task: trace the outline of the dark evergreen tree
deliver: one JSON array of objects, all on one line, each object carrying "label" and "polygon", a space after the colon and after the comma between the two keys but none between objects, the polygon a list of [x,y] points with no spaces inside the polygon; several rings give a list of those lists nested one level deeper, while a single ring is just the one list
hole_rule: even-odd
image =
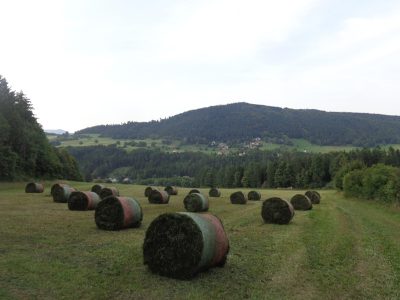
[{"label": "dark evergreen tree", "polygon": [[6,80],[0,76],[0,180],[10,180],[27,177],[36,178],[65,178],[77,180],[82,179],[76,162],[72,156],[66,152],[62,155],[66,160],[61,160],[56,149],[50,145],[40,125],[37,121],[32,111],[32,106],[30,101],[22,92],[16,93],[10,89]]}]

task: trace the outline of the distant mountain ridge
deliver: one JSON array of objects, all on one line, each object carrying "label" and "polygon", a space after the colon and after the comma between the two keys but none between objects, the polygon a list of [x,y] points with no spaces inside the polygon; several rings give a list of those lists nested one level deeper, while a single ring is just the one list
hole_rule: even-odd
[{"label": "distant mountain ridge", "polygon": [[44,132],[47,133],[52,134],[61,135],[67,132],[67,131],[60,129],[44,129]]},{"label": "distant mountain ridge", "polygon": [[319,145],[340,145],[373,146],[384,144],[395,144],[400,143],[400,116],[394,116],[360,113],[329,112],[310,109],[292,109],[250,104],[243,102],[209,107],[188,111],[159,121],[143,122],[130,122],[119,125],[100,125],[81,130],[75,133],[95,133],[118,139],[127,138],[169,138],[180,139],[191,143],[218,141],[228,142],[248,140],[256,137],[267,138],[302,138]]}]

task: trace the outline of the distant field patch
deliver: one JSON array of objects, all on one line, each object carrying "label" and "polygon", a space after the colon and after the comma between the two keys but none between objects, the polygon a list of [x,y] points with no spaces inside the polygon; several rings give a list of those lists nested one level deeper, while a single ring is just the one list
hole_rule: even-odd
[{"label": "distant field patch", "polygon": [[[178,140],[149,139],[115,139],[106,137],[102,137],[98,134],[85,134],[81,136],[77,136],[71,135],[69,139],[60,138],[54,135],[47,135],[50,142],[61,141],[55,145],[58,147],[80,147],[100,145],[106,146],[111,145],[126,149],[128,151],[141,148],[152,149],[156,148],[166,152],[201,152],[211,154],[245,153],[250,149],[245,145],[247,144],[230,146],[226,149],[221,150],[220,148],[202,144],[185,144]],[[268,151],[280,149],[293,149],[300,152],[315,153],[327,153],[337,151],[349,151],[362,148],[354,146],[324,146],[313,144],[304,139],[290,139],[292,145],[279,144],[262,141],[258,149],[265,151]],[[395,149],[400,149],[400,144],[391,144],[389,145],[383,145],[380,147],[386,149],[392,147]]]}]

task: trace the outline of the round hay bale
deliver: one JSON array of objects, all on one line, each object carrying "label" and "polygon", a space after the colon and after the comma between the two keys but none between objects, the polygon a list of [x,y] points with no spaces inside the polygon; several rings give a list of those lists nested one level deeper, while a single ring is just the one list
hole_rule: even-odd
[{"label": "round hay bale", "polygon": [[112,231],[135,227],[139,227],[143,218],[143,212],[141,207],[138,201],[132,198],[126,197],[109,196],[101,201],[97,206],[95,210],[95,223],[99,229],[108,230]]},{"label": "round hay bale", "polygon": [[321,198],[319,193],[315,191],[308,191],[304,194],[311,200],[312,204],[320,204],[320,200]]},{"label": "round hay bale", "polygon": [[209,191],[209,196],[212,197],[220,197],[221,195],[221,193],[219,189],[215,188],[211,188]]},{"label": "round hay bale", "polygon": [[106,187],[102,189],[99,195],[101,199],[104,199],[110,196],[118,197],[119,196],[119,192],[117,188],[113,187]]},{"label": "round hay bale", "polygon": [[168,204],[170,197],[170,196],[166,191],[154,190],[153,190],[148,198],[149,202],[149,203],[156,204]]},{"label": "round hay bale", "polygon": [[184,205],[186,210],[190,212],[203,212],[208,211],[209,207],[209,204],[208,197],[200,193],[191,193],[193,194],[188,194],[184,199]]},{"label": "round hay bale", "polygon": [[86,210],[94,210],[97,206],[98,204],[101,200],[98,194],[94,192],[90,191],[83,192],[77,191],[73,192],[72,192],[68,200],[68,208],[71,210],[85,211]]},{"label": "round hay bale", "polygon": [[247,199],[244,193],[240,191],[233,193],[230,196],[230,200],[232,204],[245,204],[247,203]]},{"label": "round hay bale", "polygon": [[295,212],[293,207],[291,203],[286,200],[282,199],[278,197],[274,197],[267,199],[263,202],[261,214],[263,219],[266,223],[281,224],[287,224],[291,221],[294,216]]},{"label": "round hay bale", "polygon": [[191,190],[190,190],[188,194],[198,193],[201,194],[201,192],[197,189],[193,189]]},{"label": "round hay bale", "polygon": [[206,213],[200,214],[185,212],[178,213],[166,213],[159,216],[151,223],[146,232],[143,247],[144,264],[147,265],[152,272],[165,276],[181,279],[189,279],[196,275],[197,273],[216,266],[222,267],[226,264],[227,255],[229,251],[229,242],[222,223],[216,216]]},{"label": "round hay bale", "polygon": [[71,193],[76,191],[75,189],[67,185],[61,184],[54,186],[53,195],[53,201],[59,203],[67,203]]},{"label": "round hay bale", "polygon": [[157,190],[157,188],[150,186],[149,186],[145,188],[144,195],[145,197],[149,197],[151,193],[153,190]]},{"label": "round hay bale", "polygon": [[176,187],[172,186],[166,186],[164,190],[170,195],[178,195],[178,189]]},{"label": "round hay bale", "polygon": [[106,187],[105,186],[100,184],[96,184],[92,186],[91,191],[92,192],[97,193],[95,194],[100,195],[102,189]]},{"label": "round hay bale", "polygon": [[248,200],[251,200],[256,201],[261,200],[261,193],[257,191],[250,191],[248,194]]},{"label": "round hay bale", "polygon": [[295,210],[308,210],[312,209],[312,203],[310,199],[306,196],[301,194],[296,194],[291,198],[290,202],[293,206]]},{"label": "round hay bale", "polygon": [[31,182],[26,185],[25,190],[26,193],[43,193],[44,191],[44,185],[40,183]]},{"label": "round hay bale", "polygon": [[68,184],[60,183],[56,183],[52,185],[50,194],[51,194],[52,197],[54,195],[54,191],[57,189],[61,189],[60,188],[65,186],[68,187],[70,186]]}]

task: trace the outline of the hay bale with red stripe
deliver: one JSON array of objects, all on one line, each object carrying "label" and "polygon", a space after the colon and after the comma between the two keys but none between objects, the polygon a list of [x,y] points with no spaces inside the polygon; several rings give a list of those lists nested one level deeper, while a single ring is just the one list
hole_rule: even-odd
[{"label": "hay bale with red stripe", "polygon": [[170,195],[178,195],[178,189],[176,187],[172,186],[166,186],[164,190]]},{"label": "hay bale with red stripe", "polygon": [[178,213],[166,213],[159,216],[151,223],[146,232],[143,247],[144,264],[154,273],[164,276],[181,279],[190,279],[200,272],[216,266],[222,267],[225,265],[229,249],[229,242],[220,219],[209,213],[201,214],[186,212],[180,212]]},{"label": "hay bale with red stripe", "polygon": [[60,189],[65,186],[67,187],[71,187],[67,184],[63,183],[56,183],[52,185],[51,188],[51,193],[50,191],[51,196],[55,196],[54,195],[55,190]]},{"label": "hay bale with red stripe", "polygon": [[286,200],[282,199],[278,197],[274,197],[267,199],[263,202],[261,214],[263,219],[265,223],[280,224],[287,224],[293,219],[295,212],[293,207],[291,203]]},{"label": "hay bale with red stripe", "polygon": [[57,184],[56,186],[55,184],[53,191],[52,190],[53,201],[59,203],[67,203],[69,198],[72,193],[76,191],[77,190],[73,188],[68,185],[62,184]]},{"label": "hay bale with red stripe", "polygon": [[118,197],[119,196],[119,192],[117,188],[113,187],[106,187],[101,190],[100,194],[99,194],[101,199],[104,199],[110,196]]},{"label": "hay bale with red stripe", "polygon": [[248,200],[256,201],[261,200],[261,193],[257,191],[250,191],[248,194]]},{"label": "hay bale with red stripe", "polygon": [[149,186],[145,188],[144,195],[145,197],[149,197],[151,193],[153,190],[157,190],[158,189],[152,186]]},{"label": "hay bale with red stripe", "polygon": [[184,206],[187,211],[192,212],[203,212],[208,211],[209,207],[209,202],[208,197],[200,193],[191,193],[193,194],[188,194],[184,199]]},{"label": "hay bale with red stripe", "polygon": [[189,194],[197,193],[201,193],[200,190],[196,189],[193,189],[189,191]]},{"label": "hay bale with red stripe", "polygon": [[92,186],[91,191],[92,192],[97,193],[95,194],[100,195],[102,189],[106,187],[105,186],[100,184],[96,184]]},{"label": "hay bale with red stripe", "polygon": [[148,198],[150,204],[168,204],[170,197],[170,196],[166,191],[154,190],[153,190]]},{"label": "hay bale with red stripe", "polygon": [[306,196],[301,194],[296,194],[291,198],[290,202],[293,206],[295,210],[304,210],[302,211],[311,210],[312,208],[312,203],[310,199]]},{"label": "hay bale with red stripe", "polygon": [[308,191],[304,194],[311,200],[312,204],[320,204],[321,197],[319,193],[316,191]]},{"label": "hay bale with red stripe", "polygon": [[217,188],[211,188],[209,191],[209,196],[212,197],[220,197],[221,195],[221,193],[219,189]]},{"label": "hay bale with red stripe", "polygon": [[140,226],[143,218],[143,212],[141,207],[138,201],[132,198],[126,197],[109,196],[101,201],[97,206],[95,210],[95,222],[98,228],[105,230],[114,231],[129,228],[135,228]]},{"label": "hay bale with red stripe", "polygon": [[26,185],[25,190],[26,193],[43,193],[44,191],[44,185],[40,183],[31,182]]},{"label": "hay bale with red stripe", "polygon": [[230,196],[230,200],[232,204],[246,204],[247,202],[247,198],[243,192],[239,191],[238,192],[232,193]]},{"label": "hay bale with red stripe", "polygon": [[79,191],[74,191],[76,192],[72,192],[68,200],[68,208],[71,210],[83,211],[90,210],[94,210],[97,206],[101,200],[101,199],[97,193],[90,191],[81,192]]}]

